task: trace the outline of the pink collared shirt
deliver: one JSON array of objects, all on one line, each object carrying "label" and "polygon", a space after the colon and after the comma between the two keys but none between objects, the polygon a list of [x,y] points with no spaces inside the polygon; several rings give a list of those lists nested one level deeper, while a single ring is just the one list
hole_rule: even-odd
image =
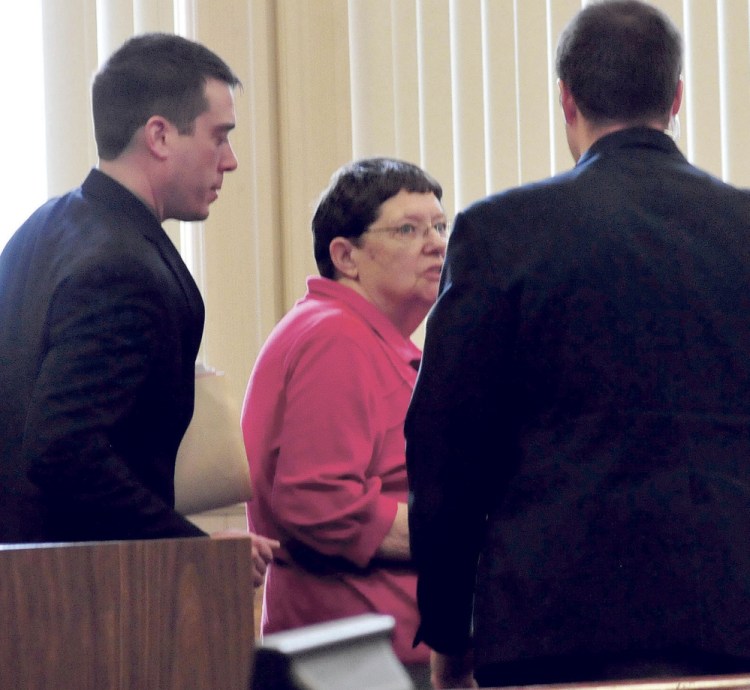
[{"label": "pink collared shirt", "polygon": [[396,618],[394,649],[403,663],[427,662],[429,653],[425,646],[411,647],[418,624],[415,575],[406,567],[379,567],[371,561],[395,519],[397,503],[408,500],[403,422],[416,378],[413,362],[422,354],[373,304],[351,289],[327,278],[309,277],[306,294],[276,326],[259,354],[249,383],[242,414],[242,427],[255,496],[247,506],[251,530],[286,543],[292,541],[325,556],[325,573],[302,567],[285,552],[270,567],[266,578],[262,633],[269,633],[367,612],[388,613]]}]

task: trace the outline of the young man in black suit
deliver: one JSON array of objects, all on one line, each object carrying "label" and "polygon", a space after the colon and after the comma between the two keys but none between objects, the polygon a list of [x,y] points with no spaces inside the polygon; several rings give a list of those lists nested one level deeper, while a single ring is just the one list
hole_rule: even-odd
[{"label": "young man in black suit", "polygon": [[449,242],[438,301],[429,318],[421,370],[406,422],[411,546],[419,577],[420,638],[433,648],[433,678],[437,688],[494,685],[584,681],[642,676],[750,671],[750,360],[750,196],[689,165],[667,133],[682,103],[681,38],[669,19],[647,3],[617,0],[587,5],[564,31],[557,52],[560,98],[575,169],[548,180],[494,195],[459,213]]},{"label": "young man in black suit", "polygon": [[160,224],[166,219],[205,220],[226,175],[238,166],[228,136],[235,125],[234,90],[240,80],[218,56],[199,44],[174,35],[148,34],[130,39],[108,60],[94,79],[92,93],[94,124],[100,162],[79,188],[40,207],[13,236],[0,257],[0,542],[46,542],[198,536],[204,533],[174,510],[174,468],[177,449],[193,413],[195,361],[203,329],[204,307],[197,286]]}]

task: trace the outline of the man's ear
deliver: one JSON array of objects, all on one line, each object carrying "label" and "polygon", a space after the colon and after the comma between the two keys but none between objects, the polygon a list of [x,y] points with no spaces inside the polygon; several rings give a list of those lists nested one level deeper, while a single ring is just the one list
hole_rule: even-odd
[{"label": "man's ear", "polygon": [[173,133],[174,127],[167,119],[161,116],[151,116],[144,126],[143,133],[146,146],[152,154],[161,160],[165,159],[168,154],[169,144],[169,140]]},{"label": "man's ear", "polygon": [[670,114],[673,116],[677,115],[680,109],[682,101],[684,90],[684,83],[681,77],[678,82]]},{"label": "man's ear", "polygon": [[572,124],[575,122],[578,112],[574,97],[566,85],[562,80],[558,80],[559,94],[559,98],[566,124]]},{"label": "man's ear", "polygon": [[337,271],[340,275],[355,280],[358,276],[358,267],[356,259],[356,247],[350,239],[338,236],[334,238],[329,245],[329,251],[332,262]]}]

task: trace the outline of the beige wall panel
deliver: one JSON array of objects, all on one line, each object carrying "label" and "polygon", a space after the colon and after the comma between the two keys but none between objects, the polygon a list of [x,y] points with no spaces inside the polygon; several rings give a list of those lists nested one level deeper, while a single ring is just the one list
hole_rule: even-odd
[{"label": "beige wall panel", "polygon": [[247,106],[248,110],[244,143],[241,152],[240,177],[249,176],[250,252],[248,259],[248,273],[243,274],[252,288],[252,299],[245,318],[253,325],[252,338],[248,343],[250,359],[253,360],[272,328],[284,313],[281,248],[282,244],[279,147],[278,63],[276,30],[277,24],[275,0],[262,0],[262,2],[252,2],[250,8],[250,37],[247,48],[249,71],[241,77],[245,83],[244,94],[239,96]]},{"label": "beige wall panel", "polygon": [[420,121],[420,164],[440,182],[444,190],[443,205],[450,218],[454,215],[456,208],[453,151],[452,85],[450,49],[449,6],[447,0],[417,0],[417,32],[418,50],[421,57],[419,65]]},{"label": "beige wall panel", "polygon": [[[394,75],[394,38],[392,32],[391,4],[382,0],[350,0],[348,21],[351,70],[350,76],[352,127],[352,146],[354,158],[387,155],[395,155],[396,145]],[[400,65],[395,65],[395,69],[400,69]]]},{"label": "beige wall panel", "polygon": [[136,33],[141,33],[147,31],[174,32],[175,13],[173,0],[132,0],[133,4],[133,17],[134,29]]},{"label": "beige wall panel", "polygon": [[[418,48],[416,3],[400,0],[390,0],[393,25],[393,46],[395,70],[393,76],[395,127],[395,155],[403,159],[417,164],[421,163],[420,150],[420,114]],[[355,145],[355,157],[358,152]]]},{"label": "beige wall panel", "polygon": [[550,73],[546,39],[547,33],[546,0],[524,0],[517,4],[518,39],[517,54],[518,85],[519,137],[521,149],[523,153],[519,182],[523,183],[548,177],[552,172],[550,128],[550,96],[549,83],[552,78]]},{"label": "beige wall panel", "polygon": [[284,310],[288,309],[304,293],[306,276],[318,273],[313,257],[310,222],[319,194],[327,184],[333,171],[352,158],[352,134],[350,97],[347,0],[279,0],[276,4],[279,65],[278,96],[279,100],[280,164],[284,173],[281,179],[281,219]]},{"label": "beige wall panel", "polygon": [[457,208],[463,208],[469,203],[485,195],[486,186],[485,135],[485,105],[483,67],[483,44],[481,3],[450,0],[451,30],[451,54],[453,82],[452,97],[452,108],[454,133],[453,150],[455,177],[455,203]]},{"label": "beige wall panel", "polygon": [[518,184],[520,177],[519,125],[516,101],[517,85],[516,62],[516,36],[514,3],[491,0],[485,4],[484,50],[485,56],[485,94],[487,125],[487,179],[483,195],[497,192]]}]

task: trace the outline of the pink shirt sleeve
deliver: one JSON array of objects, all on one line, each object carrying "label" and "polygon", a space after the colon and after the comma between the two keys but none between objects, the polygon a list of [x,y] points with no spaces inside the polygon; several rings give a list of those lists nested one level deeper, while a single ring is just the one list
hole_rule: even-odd
[{"label": "pink shirt sleeve", "polygon": [[395,413],[403,421],[405,410],[388,410],[373,360],[374,352],[360,341],[359,334],[347,332],[345,320],[327,323],[300,346],[292,349],[291,360],[285,363],[286,373],[284,414],[271,499],[272,509],[278,523],[293,537],[323,554],[343,556],[362,568],[369,563],[395,519],[397,498],[383,494],[382,473],[388,471],[376,455]]}]

